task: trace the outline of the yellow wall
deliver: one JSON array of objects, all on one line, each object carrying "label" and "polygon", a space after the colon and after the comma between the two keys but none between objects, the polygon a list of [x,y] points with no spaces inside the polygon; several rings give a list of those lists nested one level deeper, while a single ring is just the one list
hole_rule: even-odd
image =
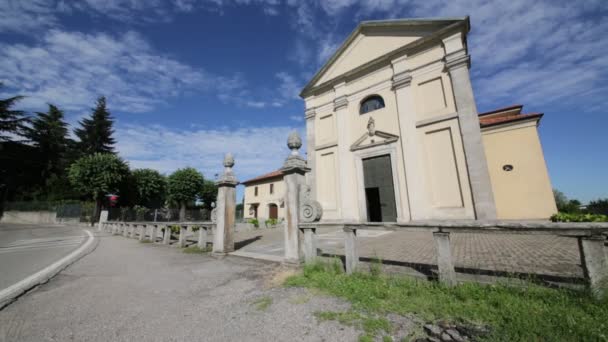
[{"label": "yellow wall", "polygon": [[[279,220],[285,218],[285,208],[281,206],[284,197],[285,189],[285,184],[281,177],[267,180],[250,184],[245,186],[244,197],[244,218],[254,218],[250,213],[250,206],[254,203],[259,203],[258,212],[258,218],[265,221],[269,216],[268,204],[273,203],[278,206],[278,216]],[[273,194],[270,194],[270,184],[274,184],[274,189]],[[258,187],[258,196],[255,196],[255,187]]]},{"label": "yellow wall", "polygon": [[[535,121],[524,123],[517,123],[497,128],[487,128],[482,130],[482,134],[497,210],[498,219],[547,219],[557,211],[538,133]],[[503,166],[508,164],[513,165],[513,170],[509,172],[503,171]]]}]

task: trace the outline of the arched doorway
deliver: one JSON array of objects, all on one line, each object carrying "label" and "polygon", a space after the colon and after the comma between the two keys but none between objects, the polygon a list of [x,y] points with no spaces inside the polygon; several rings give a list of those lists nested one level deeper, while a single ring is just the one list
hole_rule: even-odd
[{"label": "arched doorway", "polygon": [[269,213],[269,219],[278,219],[278,206],[275,204],[272,203],[268,205]]}]

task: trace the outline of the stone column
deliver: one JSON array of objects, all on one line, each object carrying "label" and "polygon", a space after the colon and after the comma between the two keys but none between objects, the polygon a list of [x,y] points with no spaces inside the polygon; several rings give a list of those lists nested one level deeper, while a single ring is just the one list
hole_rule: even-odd
[{"label": "stone column", "polygon": [[300,243],[301,239],[298,225],[300,220],[299,214],[300,204],[300,197],[299,193],[301,185],[305,184],[305,173],[310,170],[307,166],[306,160],[300,156],[298,151],[302,144],[301,139],[296,131],[289,134],[287,145],[292,151],[290,155],[285,161],[282,169],[284,182],[286,187],[284,200],[286,221],[284,225],[284,233],[285,249],[284,262],[289,263],[299,263],[303,253],[302,248]]},{"label": "stone column", "polygon": [[496,219],[496,209],[488,167],[482,139],[478,115],[469,73],[470,58],[462,41],[461,33],[459,33],[444,40],[446,68],[449,73],[452,85],[464,150],[476,216],[477,219]]},{"label": "stone column", "polygon": [[152,224],[150,228],[150,240],[153,244],[154,243],[156,242],[157,234],[157,226],[156,224]]},{"label": "stone column", "polygon": [[225,157],[223,162],[224,168],[224,172],[216,183],[218,187],[218,193],[215,211],[216,221],[216,228],[213,245],[213,255],[222,255],[234,251],[234,235],[236,207],[236,186],[238,182],[232,168],[235,163],[234,158],[229,152]]},{"label": "stone column", "polygon": [[144,225],[140,225],[139,232],[139,241],[145,241],[145,239],[147,228],[145,224]]},{"label": "stone column", "polygon": [[127,224],[121,224],[122,228],[122,235],[125,237],[129,237],[129,225]]},{"label": "stone column", "polygon": [[604,245],[606,240],[604,236],[600,235],[595,236],[583,237],[578,239],[581,259],[581,263],[583,266],[584,275],[588,282],[589,287],[596,298],[601,299],[608,295],[608,257],[606,254]]},{"label": "stone column", "polygon": [[199,233],[197,245],[199,249],[204,249],[207,247],[208,235],[207,227],[201,226],[199,228]]},{"label": "stone column", "polygon": [[434,232],[433,237],[435,241],[436,247],[437,261],[439,277],[440,282],[450,286],[456,285],[456,280],[455,271],[453,263],[450,242],[450,234],[445,232]]},{"label": "stone column", "polygon": [[299,229],[303,234],[304,237],[303,242],[303,255],[305,263],[310,263],[314,262],[317,256],[316,243],[316,227],[307,227]]},{"label": "stone column", "polygon": [[180,231],[178,239],[178,246],[182,248],[186,246],[187,234],[187,226],[181,225],[180,226]]}]

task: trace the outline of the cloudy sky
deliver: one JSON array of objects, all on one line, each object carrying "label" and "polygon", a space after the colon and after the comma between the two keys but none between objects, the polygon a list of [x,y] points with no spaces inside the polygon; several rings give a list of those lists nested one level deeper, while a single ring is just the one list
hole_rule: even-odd
[{"label": "cloudy sky", "polygon": [[64,109],[71,125],[89,114],[97,96],[104,95],[116,120],[117,150],[134,167],[151,167],[167,173],[181,167],[194,166],[210,178],[220,171],[222,156],[227,150],[236,153],[236,173],[243,180],[278,168],[287,154],[285,140],[290,130],[304,130],[303,105],[297,93],[361,20],[418,17],[471,16],[472,29],[469,40],[476,99],[480,112],[521,102],[527,112],[545,112],[540,131],[553,186],[584,201],[608,195],[608,140],[607,136],[608,64],[608,2],[604,0],[559,1],[370,0],[63,0],[0,0],[0,81],[5,84],[0,96],[25,95],[21,108],[31,111],[43,111],[49,102]]}]

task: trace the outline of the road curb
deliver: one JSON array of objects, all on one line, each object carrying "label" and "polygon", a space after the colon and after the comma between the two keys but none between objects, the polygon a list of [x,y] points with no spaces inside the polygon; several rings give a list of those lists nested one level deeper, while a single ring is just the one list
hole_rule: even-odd
[{"label": "road curb", "polygon": [[61,259],[32,275],[0,291],[0,311],[19,297],[33,288],[48,281],[50,279],[73,263],[94,250],[98,243],[98,240],[90,230],[86,229],[84,231],[88,236],[88,240],[77,249]]}]

